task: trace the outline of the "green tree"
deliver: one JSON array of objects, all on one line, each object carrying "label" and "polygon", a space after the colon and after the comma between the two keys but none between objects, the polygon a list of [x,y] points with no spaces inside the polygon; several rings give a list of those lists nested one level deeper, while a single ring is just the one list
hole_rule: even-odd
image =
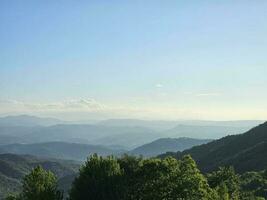
[{"label": "green tree", "polygon": [[209,187],[206,179],[200,172],[197,168],[196,164],[193,159],[189,156],[185,156],[181,161],[177,161],[176,159],[169,157],[163,160],[157,159],[147,159],[140,162],[139,167],[135,174],[135,182],[131,185],[132,189],[128,199],[135,200],[135,199],[142,200],[175,200],[179,199],[192,200],[215,200],[217,197],[217,193]]},{"label": "green tree", "polygon": [[11,194],[12,195],[8,195],[5,199],[6,200],[19,200],[19,197],[15,195]]},{"label": "green tree", "polygon": [[142,161],[142,158],[140,157],[130,156],[126,154],[120,158],[119,157],[118,162],[122,171],[123,175],[121,186],[122,185],[121,191],[122,190],[124,191],[122,197],[123,200],[127,200],[132,199],[136,196],[138,187],[137,184],[140,180],[139,176],[138,178],[138,173],[139,173]]},{"label": "green tree", "polygon": [[108,157],[106,158],[100,157],[95,154],[89,158],[85,164],[80,170],[79,176],[74,180],[70,194],[70,200],[91,200],[89,199],[96,200],[117,200],[121,198],[123,194],[122,186],[123,188],[122,181],[122,171],[117,161],[114,157]]},{"label": "green tree", "polygon": [[160,200],[167,199],[170,192],[172,190],[170,177],[174,170],[179,170],[178,161],[172,158],[168,158],[163,160],[157,159],[149,159],[143,160],[140,164],[140,166],[136,172],[134,182],[131,187],[130,197],[132,197],[128,199],[152,200],[150,199],[156,200]]},{"label": "green tree", "polygon": [[264,175],[264,171],[262,172],[247,172],[243,174],[242,175],[240,179],[241,181],[242,197],[244,199],[254,199],[250,197],[253,196],[251,195],[262,197],[267,197],[267,180]]},{"label": "green tree", "polygon": [[55,176],[52,172],[46,171],[40,166],[35,167],[30,173],[23,178],[22,183],[22,190],[20,194],[18,195],[10,195],[5,199],[8,200],[62,200],[63,198],[63,193],[58,190],[57,187],[57,180]]},{"label": "green tree", "polygon": [[63,194],[57,188],[57,180],[55,176],[52,172],[48,171],[46,171],[40,166],[39,166],[35,168],[29,174],[25,176],[22,182],[22,192],[19,196],[19,199],[26,200],[56,200],[62,200],[63,198]]},{"label": "green tree", "polygon": [[221,183],[220,185],[216,187],[217,195],[218,193],[218,198],[221,200],[230,200],[227,185],[226,187],[225,183]]},{"label": "green tree", "polygon": [[227,188],[229,194],[229,198],[232,200],[238,200],[240,195],[240,181],[239,177],[235,172],[233,167],[220,167],[218,171],[213,172],[210,174],[208,174],[208,181],[211,187],[216,189],[216,188],[220,187],[220,185],[224,184]]},{"label": "green tree", "polygon": [[190,200],[217,200],[218,198],[216,191],[211,189],[208,184],[207,180],[200,172],[197,168],[196,164],[190,156],[186,156],[180,161],[170,157],[166,158],[162,160],[153,158],[149,159],[144,159],[127,156],[117,159],[113,157],[102,158],[96,155],[92,155],[80,170],[80,173],[73,183],[70,193],[70,200],[82,200],[86,199],[99,200],[175,200],[179,199]]},{"label": "green tree", "polygon": [[175,189],[173,192],[173,198],[171,199],[177,199],[177,198],[189,200],[202,200],[211,199],[213,200],[217,198],[216,193],[215,191],[210,188],[206,179],[200,172],[194,160],[188,154],[181,159],[180,164],[180,169],[178,172],[175,176],[176,180],[174,185]]}]

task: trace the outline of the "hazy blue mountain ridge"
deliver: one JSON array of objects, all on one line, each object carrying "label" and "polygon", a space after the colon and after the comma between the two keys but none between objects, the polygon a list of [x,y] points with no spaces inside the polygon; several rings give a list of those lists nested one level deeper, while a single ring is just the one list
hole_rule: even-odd
[{"label": "hazy blue mountain ridge", "polygon": [[204,144],[209,142],[212,140],[206,139],[202,139],[184,138],[162,138],[136,148],[129,152],[129,154],[136,155],[141,155],[147,157],[149,157],[156,156],[165,152],[178,151],[182,151],[186,149],[188,149],[194,146]]}]

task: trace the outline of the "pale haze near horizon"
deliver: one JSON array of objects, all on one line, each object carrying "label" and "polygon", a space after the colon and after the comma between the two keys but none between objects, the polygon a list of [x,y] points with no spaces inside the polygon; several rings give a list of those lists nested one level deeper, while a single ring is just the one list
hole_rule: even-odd
[{"label": "pale haze near horizon", "polygon": [[159,119],[169,120],[184,119],[228,120],[249,119],[267,119],[267,62],[266,58],[267,46],[267,1],[227,0],[221,2],[215,1],[138,1],[88,1],[84,2],[66,1],[0,1],[0,115],[19,114],[28,114],[74,120],[120,118]]}]

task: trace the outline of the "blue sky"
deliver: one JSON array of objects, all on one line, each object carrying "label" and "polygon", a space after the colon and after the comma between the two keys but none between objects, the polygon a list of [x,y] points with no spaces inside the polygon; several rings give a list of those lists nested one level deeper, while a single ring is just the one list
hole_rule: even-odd
[{"label": "blue sky", "polygon": [[125,118],[176,119],[267,119],[267,114],[267,1],[263,0],[185,1],[137,1],[70,1],[66,0],[58,1],[6,1],[0,1],[0,114],[27,113],[63,117],[70,116],[74,119],[121,117]]}]

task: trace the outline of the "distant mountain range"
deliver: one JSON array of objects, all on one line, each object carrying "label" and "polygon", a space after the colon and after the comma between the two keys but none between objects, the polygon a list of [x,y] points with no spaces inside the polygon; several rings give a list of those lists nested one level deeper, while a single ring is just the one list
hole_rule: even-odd
[{"label": "distant mountain range", "polygon": [[129,151],[123,149],[117,148],[110,146],[109,148],[104,146],[97,145],[83,144],[76,143],[56,142],[39,143],[29,144],[14,144],[4,145],[0,146],[0,153],[9,153],[21,155],[32,155],[44,158],[52,158],[70,160],[84,161],[90,154],[96,153],[101,156],[116,155],[121,155],[127,153],[132,155],[148,157],[156,156],[163,153],[173,151],[181,151],[192,147],[198,145],[206,143],[212,140],[206,140],[187,138],[177,138],[179,139],[171,138],[162,138],[141,146]]},{"label": "distant mountain range", "polygon": [[145,127],[155,131],[162,131],[170,129],[174,127],[178,124],[180,124],[176,121],[171,121],[153,120],[147,120],[129,119],[107,119],[109,120],[104,120],[97,123],[98,125],[105,126],[113,126],[122,127],[120,126],[127,127]]},{"label": "distant mountain range", "polygon": [[20,115],[16,116],[11,116],[1,117],[0,120],[0,126],[9,126],[7,127],[14,126],[25,126],[29,127],[40,126],[51,126],[53,125],[65,123],[64,121],[58,119],[52,118],[42,118],[33,116],[25,115]]},{"label": "distant mountain range", "polygon": [[158,133],[149,129],[142,127],[114,127],[94,125],[63,124],[61,125],[56,125],[45,127],[0,127],[0,144],[25,143],[40,143],[58,141],[66,142],[71,143],[81,143],[97,145],[116,146],[120,146],[129,149],[143,144],[151,141],[160,137]]},{"label": "distant mountain range", "polygon": [[[51,160],[41,159],[31,156],[26,156],[10,154],[0,154],[0,199],[3,199],[5,194],[6,195],[9,193],[18,192],[21,186],[20,182],[23,177],[30,172],[31,168],[41,165],[44,169],[49,170],[56,174],[59,179],[59,187],[66,190],[70,186],[72,181],[80,166],[80,163],[75,163],[71,161],[55,160]],[[63,179],[66,185],[61,184]],[[69,183],[65,181],[69,179]]]},{"label": "distant mountain range", "polygon": [[267,121],[243,134],[224,137],[222,138],[203,145],[194,147],[188,150],[182,152],[172,153],[167,153],[159,157],[173,156],[179,159],[184,155],[189,154],[196,160],[198,165],[203,172],[208,172],[218,168],[220,166],[226,166],[231,165],[235,167],[238,172],[253,171],[257,171],[267,169]]},{"label": "distant mountain range", "polygon": [[97,123],[98,125],[113,126],[142,127],[146,127],[153,130],[160,131],[164,131],[175,128],[176,127],[180,125],[191,126],[197,126],[197,127],[201,126],[214,127],[212,126],[227,127],[237,127],[241,128],[242,127],[246,128],[249,127],[251,128],[255,126],[264,122],[265,121],[259,120],[243,120],[223,121],[219,121],[197,120],[178,120],[174,121],[154,120],[149,120],[127,119],[110,119],[108,120],[104,120]]},{"label": "distant mountain range", "polygon": [[239,134],[249,130],[250,127],[243,127],[229,126],[223,126],[215,125],[217,126],[205,125],[197,125],[179,125],[175,127],[164,132],[164,134],[168,136],[169,137],[181,137],[200,138],[205,139],[203,138],[208,138],[217,139],[223,137],[227,135],[235,134]]},{"label": "distant mountain range", "polygon": [[171,129],[179,125],[196,126],[211,126],[234,127],[253,127],[259,124],[265,122],[261,120],[244,120],[222,121],[195,120],[177,120],[173,121],[155,120],[149,120],[127,119],[115,119],[101,120],[103,121],[97,120],[93,120],[71,121],[66,121],[53,118],[38,117],[29,115],[14,115],[10,116],[0,117],[0,126],[25,126],[29,127],[40,126],[49,126],[61,124],[91,124],[103,126],[129,127],[145,127],[154,130],[159,131],[163,131]]},{"label": "distant mountain range", "polygon": [[51,118],[41,118],[32,116],[23,115],[19,116],[12,116],[0,118],[0,145],[16,143],[23,143],[27,144],[38,143],[55,142],[80,143],[105,146],[110,147],[122,148],[129,150],[145,144],[157,139],[169,137],[173,138],[186,137],[201,139],[207,139],[205,138],[216,139],[228,135],[241,133],[249,130],[252,126],[260,123],[260,121],[193,121],[151,121],[126,119],[108,120],[96,123],[97,124],[78,124],[59,120]]},{"label": "distant mountain range", "polygon": [[0,146],[0,152],[3,152],[15,154],[25,154],[32,155],[40,157],[53,158],[69,160],[75,160],[84,161],[90,155],[94,153],[98,153],[97,154],[102,156],[113,155],[118,155],[126,151],[122,150],[118,150],[120,149],[115,150],[107,148],[107,147],[95,145],[81,144],[75,143],[53,142],[49,142],[47,143],[22,144],[13,144]]},{"label": "distant mountain range", "polygon": [[145,157],[151,157],[156,156],[163,153],[163,152],[180,151],[191,148],[191,147],[207,143],[211,141],[211,140],[206,139],[206,140],[199,139],[185,138],[161,138],[150,143],[140,146],[129,152],[129,154],[136,155],[141,155]]}]

